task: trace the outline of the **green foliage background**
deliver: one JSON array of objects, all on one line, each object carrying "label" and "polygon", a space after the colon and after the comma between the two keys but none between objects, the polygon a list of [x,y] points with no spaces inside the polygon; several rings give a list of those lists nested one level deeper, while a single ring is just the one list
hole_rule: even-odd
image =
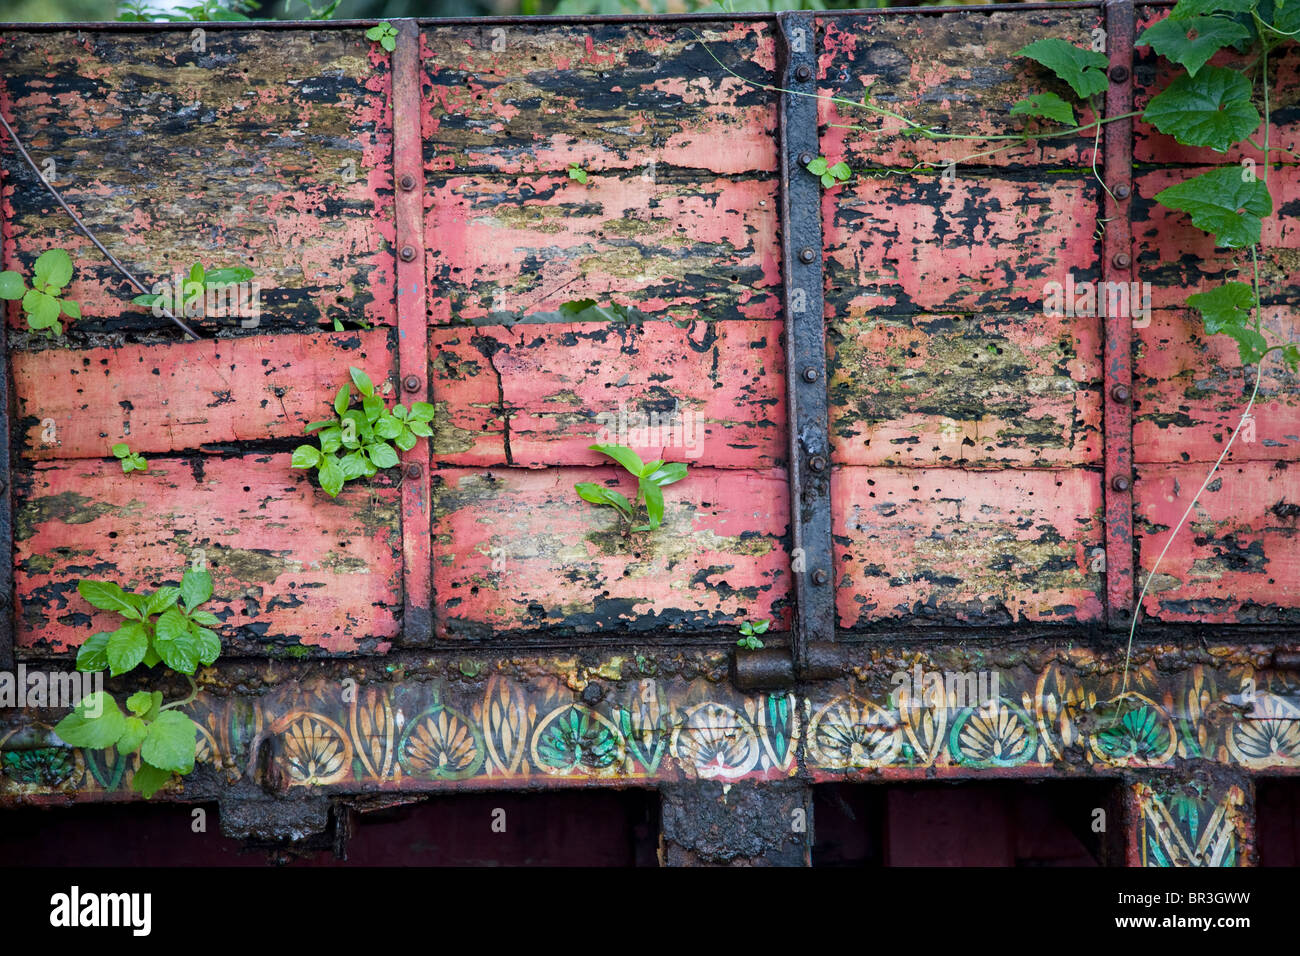
[{"label": "green foliage background", "polygon": [[[728,10],[737,12],[794,9],[840,9],[893,6],[937,6],[935,0],[749,0],[342,0],[332,19],[382,19],[402,17],[435,17],[491,15],[665,13]],[[114,21],[121,6],[118,0],[1,0],[0,5],[0,22]],[[299,0],[263,0],[261,9],[252,15],[259,19],[308,19],[306,9]],[[944,0],[943,5],[984,5],[986,0]],[[200,0],[180,0],[165,6],[184,6]],[[153,3],[155,9],[163,9],[165,1]]]}]

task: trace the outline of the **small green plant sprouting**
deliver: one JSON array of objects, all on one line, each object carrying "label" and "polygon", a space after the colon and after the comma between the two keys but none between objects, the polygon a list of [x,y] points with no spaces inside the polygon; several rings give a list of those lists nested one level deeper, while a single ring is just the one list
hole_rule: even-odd
[{"label": "small green plant sprouting", "polygon": [[577,163],[575,162],[570,164],[567,171],[569,178],[577,181],[581,184],[587,185],[589,178],[588,173]]},{"label": "small green plant sprouting", "polygon": [[743,636],[735,643],[739,646],[751,650],[755,650],[764,648],[764,643],[758,636],[767,632],[771,623],[769,619],[764,619],[759,621],[746,621],[739,626],[739,633]]},{"label": "small green plant sprouting", "polygon": [[127,443],[119,443],[112,446],[112,453],[119,460],[124,474],[129,474],[133,471],[148,471],[148,463],[142,455],[132,452]]},{"label": "small green plant sprouting", "polygon": [[851,168],[843,161],[830,165],[825,157],[819,156],[806,164],[807,171],[819,177],[823,188],[830,188],[839,183],[847,183],[852,176]]},{"label": "small green plant sprouting", "polygon": [[163,288],[162,292],[148,293],[135,296],[131,302],[151,308],[161,301],[164,307],[175,310],[178,315],[192,317],[204,315],[205,301],[209,289],[231,283],[247,282],[254,277],[253,270],[243,267],[226,268],[209,271],[199,262],[194,262],[179,291],[182,302],[173,303],[173,289],[165,283],[155,284],[154,289]]},{"label": "small green plant sprouting", "polygon": [[0,272],[0,299],[14,300],[21,299],[29,328],[50,337],[63,335],[63,326],[59,318],[61,314],[73,319],[81,319],[80,303],[60,297],[73,275],[73,264],[69,253],[63,249],[50,249],[40,255],[34,262],[31,285],[29,289],[21,274],[14,271]]},{"label": "small green plant sprouting", "polygon": [[[340,387],[333,404],[336,417],[308,423],[303,430],[307,435],[317,431],[318,446],[300,445],[292,455],[292,467],[299,469],[316,468],[320,487],[331,497],[336,497],[347,481],[376,474],[380,470],[399,465],[399,455],[393,444],[405,451],[414,447],[420,437],[431,437],[434,405],[416,401],[410,408],[398,403],[390,412],[369,376],[360,369],[351,366],[350,375],[361,396],[361,409],[352,408],[352,385],[346,384]],[[384,392],[391,388],[385,382]]]},{"label": "small green plant sprouting", "polygon": [[[622,494],[595,483],[577,483],[574,488],[582,499],[594,504],[612,506],[619,515],[625,532],[654,530],[661,525],[664,511],[663,487],[686,478],[687,466],[683,463],[667,463],[661,459],[645,464],[631,448],[619,445],[592,444],[589,448],[614,459],[638,480],[638,493],[632,501]],[[646,518],[645,523],[636,524],[643,506]]]},{"label": "small green plant sprouting", "polygon": [[159,663],[187,677],[191,687],[190,696],[164,705],[161,691],[141,690],[127,697],[125,714],[111,695],[102,691],[87,695],[52,730],[69,746],[91,749],[115,748],[123,759],[140,752],[140,764],[133,777],[133,788],[149,799],[176,774],[183,776],[192,771],[197,751],[197,724],[177,709],[192,701],[198,692],[192,676],[199,665],[210,666],[221,653],[220,637],[213,629],[222,623],[213,613],[200,609],[213,595],[212,577],[206,570],[185,570],[179,587],[164,585],[149,595],[127,592],[113,582],[81,580],[77,591],[94,607],[117,613],[124,622],[116,631],[96,633],[84,642],[77,655],[76,668],[84,673],[108,670],[113,678],[130,672],[140,664],[152,669]]},{"label": "small green plant sprouting", "polygon": [[390,53],[395,50],[398,31],[389,22],[384,21],[366,31],[365,35],[367,39],[380,44],[383,49]]}]

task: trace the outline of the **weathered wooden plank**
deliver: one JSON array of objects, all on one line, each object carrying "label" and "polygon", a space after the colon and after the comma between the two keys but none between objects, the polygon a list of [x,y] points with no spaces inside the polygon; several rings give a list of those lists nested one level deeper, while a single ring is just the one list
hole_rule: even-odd
[{"label": "weathered wooden plank", "polygon": [[619,468],[476,471],[446,468],[435,475],[434,564],[437,636],[484,638],[511,631],[594,634],[660,633],[739,623],[746,619],[774,618],[777,631],[788,626],[789,558],[783,543],[789,521],[785,472],[692,468],[684,480],[665,489],[665,519],[659,530],[622,537],[611,509],[580,501],[573,487],[577,481],[603,482],[630,494],[635,486]]},{"label": "weathered wooden plank", "polygon": [[475,321],[499,324],[576,299],[631,301],[647,312],[670,310],[681,319],[772,319],[779,314],[778,198],[776,180],[711,178],[683,181],[650,180],[641,174],[592,176],[585,186],[561,173],[534,176],[530,179],[455,176],[429,182],[430,211],[425,220],[431,316],[436,323]]},{"label": "weathered wooden plank", "polygon": [[98,630],[114,626],[115,615],[94,610],[75,590],[81,578],[110,579],[132,590],[178,582],[180,573],[198,558],[204,559],[216,582],[212,610],[224,621],[220,631],[226,648],[301,654],[313,649],[335,654],[384,652],[399,630],[397,618],[402,602],[397,490],[390,486],[351,487],[332,500],[290,467],[287,453],[224,459],[154,459],[148,472],[123,476],[116,461],[38,464],[32,472],[16,476],[15,589],[19,605],[17,645],[42,654],[70,649]]},{"label": "weathered wooden plank", "polygon": [[[1162,189],[1209,171],[1204,166],[1187,169],[1151,169],[1134,176],[1133,222],[1135,279],[1149,284],[1153,308],[1181,308],[1190,294],[1203,291],[1231,279],[1252,283],[1254,274],[1250,250],[1216,249],[1214,237],[1194,226],[1187,214],[1165,208],[1153,199]],[[1293,303],[1300,298],[1300,229],[1290,211],[1300,207],[1300,166],[1289,165],[1276,168],[1268,179],[1275,214],[1264,220],[1258,253],[1260,293],[1264,303]]]},{"label": "weathered wooden plank", "polygon": [[1027,181],[993,179],[942,181],[938,179],[861,179],[826,192],[823,203],[826,251],[827,304],[833,315],[878,313],[1039,311],[1047,282],[1097,281],[1096,185],[1076,176]]},{"label": "weathered wooden plank", "polygon": [[[1142,462],[1215,462],[1240,422],[1256,378],[1256,365],[1243,369],[1235,342],[1223,335],[1206,335],[1200,315],[1192,310],[1153,310],[1150,325],[1136,329],[1140,344],[1137,368],[1134,434],[1136,460]],[[1300,380],[1274,353],[1266,361],[1255,407],[1230,451],[1228,461],[1294,459],[1300,449]],[[1274,341],[1294,341],[1300,337],[1300,321],[1292,307],[1265,307],[1264,323]]]},{"label": "weathered wooden plank", "polygon": [[268,336],[82,350],[51,349],[13,354],[18,419],[22,424],[25,457],[33,459],[106,457],[113,443],[126,441],[136,453],[163,453],[197,449],[204,445],[303,436],[303,424],[332,414],[330,406],[338,387],[349,382],[349,366],[361,367],[379,384],[395,371],[386,329],[306,336]]},{"label": "weathered wooden plank", "polygon": [[715,468],[769,469],[784,462],[784,367],[780,322],[649,323],[621,325],[583,323],[435,329],[431,356],[439,411],[436,450],[438,463],[477,467],[506,464],[530,467],[601,464],[608,460],[587,448],[594,441],[632,446],[647,461],[665,456]]},{"label": "weathered wooden plank", "polygon": [[1082,622],[1098,620],[1102,614],[1100,570],[1093,570],[1102,542],[1100,478],[1095,472],[1082,470],[970,472],[959,470],[850,467],[835,469],[832,486],[836,537],[837,603],[841,627],[852,628],[883,621],[929,624],[1005,625],[1022,622]]},{"label": "weathered wooden plank", "polygon": [[1100,343],[1098,320],[1017,313],[1009,314],[889,316],[859,315],[832,318],[829,325],[831,418],[835,461],[854,465],[939,466],[1046,466],[1097,462],[1101,453]]},{"label": "weathered wooden plank", "polygon": [[574,161],[598,175],[607,170],[706,170],[725,175],[775,171],[776,95],[761,88],[772,83],[774,40],[770,23],[718,23],[680,24],[552,24],[426,28],[423,47],[429,86],[424,125],[430,171],[533,173],[561,171]]},{"label": "weathered wooden plank", "polygon": [[[1075,101],[1069,88],[1033,61],[1014,55],[1023,46],[1041,38],[1056,37],[1087,47],[1104,20],[1096,9],[989,13],[966,10],[947,11],[942,15],[825,17],[819,83],[823,154],[832,162],[843,160],[856,170],[879,166],[911,168],[921,164],[956,164],[955,173],[960,178],[967,156],[971,166],[1082,165],[1090,160],[1095,140],[1088,132],[1065,138],[1040,139],[1033,145],[1016,144],[1013,149],[975,156],[1008,145],[997,140],[937,140],[882,134],[880,130],[900,131],[906,124],[855,106],[864,100],[939,133],[978,136],[999,136],[1024,132],[1026,120],[1009,115],[1012,104],[1029,95],[1050,90]],[[1092,121],[1089,111],[1075,110],[1081,124]],[[1031,128],[1049,132],[1061,127],[1043,122]],[[929,169],[921,175],[932,176],[937,170]]]},{"label": "weathered wooden plank", "polygon": [[[1160,620],[1217,623],[1299,623],[1300,607],[1300,469],[1288,462],[1243,461],[1222,466],[1198,501],[1196,509],[1170,545],[1144,602],[1144,613]],[[1146,464],[1139,468],[1134,492],[1142,583],[1146,581],[1169,536],[1209,472],[1206,463]]]},{"label": "weathered wooden plank", "polygon": [[[262,315],[256,331],[230,319],[196,320],[199,327],[239,334],[332,326],[333,318],[388,324],[393,322],[390,77],[387,54],[365,39],[361,30],[207,31],[198,50],[188,28],[158,33],[7,33],[0,37],[0,71],[7,77],[0,103],[39,163],[54,160],[54,183],[111,250],[147,282],[166,280],[199,259],[210,268],[248,266],[261,286]],[[74,342],[90,333],[171,331],[171,322],[129,302],[135,291],[78,233],[6,141],[0,157],[11,174],[0,208],[13,227],[2,267],[27,269],[38,252],[55,245],[70,249],[79,271],[67,294],[81,303],[84,318],[69,323]],[[10,322],[25,330],[20,311],[9,309]]]}]

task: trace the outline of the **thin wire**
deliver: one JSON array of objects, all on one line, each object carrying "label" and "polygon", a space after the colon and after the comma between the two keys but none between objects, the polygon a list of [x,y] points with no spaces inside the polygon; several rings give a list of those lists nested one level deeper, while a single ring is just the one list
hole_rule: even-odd
[{"label": "thin wire", "polygon": [[[78,227],[107,259],[143,294],[150,294],[151,290],[145,287],[98,239],[63,198],[59,192],[42,174],[32,158],[4,116],[0,112],[0,124],[28,165],[50,193]],[[202,337],[163,306],[162,313],[194,340],[201,340]]]}]

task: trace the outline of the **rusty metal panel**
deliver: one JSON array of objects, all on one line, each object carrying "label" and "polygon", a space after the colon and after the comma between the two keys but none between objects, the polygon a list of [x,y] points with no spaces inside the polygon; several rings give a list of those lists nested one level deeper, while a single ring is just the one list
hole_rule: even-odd
[{"label": "rusty metal panel", "polygon": [[1102,543],[1100,476],[1082,469],[972,472],[957,470],[849,467],[836,470],[833,480],[839,623],[842,628],[867,627],[876,623],[1006,625],[1028,622],[1094,622],[1102,618],[1102,580],[1094,565],[1094,553]]},{"label": "rusty metal panel", "polygon": [[109,613],[96,611],[75,591],[78,579],[108,577],[131,590],[178,582],[182,570],[198,558],[207,564],[216,585],[211,608],[221,619],[225,653],[300,654],[312,650],[331,653],[383,653],[398,636],[396,597],[400,592],[401,560],[396,489],[375,480],[369,488],[349,487],[336,499],[326,499],[301,473],[290,470],[288,453],[237,457],[154,458],[147,474],[124,475],[115,459],[37,464],[31,472],[16,474],[15,543],[15,589],[22,608],[17,621],[17,646],[40,656],[72,649],[97,630],[112,630]]},{"label": "rusty metal panel", "polygon": [[749,618],[773,618],[776,631],[788,623],[790,557],[784,541],[788,521],[785,472],[692,468],[688,478],[667,489],[664,526],[643,540],[623,538],[610,509],[587,508],[572,489],[575,481],[614,482],[624,473],[611,467],[491,470],[441,469],[434,481],[434,574],[436,630],[439,637],[501,639],[513,632],[575,636],[598,633],[619,636],[676,633],[737,624]]},{"label": "rusty metal panel", "polygon": [[587,448],[595,439],[630,446],[646,460],[673,455],[716,468],[768,469],[785,465],[782,327],[778,322],[652,322],[610,325],[605,323],[522,324],[511,327],[439,327],[432,330],[430,355],[438,404],[435,458],[438,464],[476,467],[506,465],[534,468],[564,465],[600,465],[608,460]]}]

